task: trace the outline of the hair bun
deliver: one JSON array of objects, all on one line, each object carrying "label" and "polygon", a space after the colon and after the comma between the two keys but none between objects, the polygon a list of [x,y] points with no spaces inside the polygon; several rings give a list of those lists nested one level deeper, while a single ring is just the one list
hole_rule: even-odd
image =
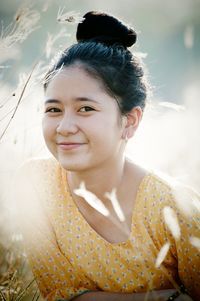
[{"label": "hair bun", "polygon": [[78,24],[76,36],[78,42],[87,41],[92,39],[98,42],[102,42],[109,45],[112,45],[116,43],[123,45],[125,48],[133,45],[136,41],[137,36],[136,32],[132,29],[125,25],[120,21],[114,17],[105,13],[90,11],[83,16],[84,20]]}]

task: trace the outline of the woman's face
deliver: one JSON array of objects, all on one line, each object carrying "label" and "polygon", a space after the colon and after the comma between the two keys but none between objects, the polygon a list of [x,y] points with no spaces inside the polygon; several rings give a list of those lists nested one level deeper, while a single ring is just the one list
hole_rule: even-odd
[{"label": "woman's face", "polygon": [[44,113],[42,123],[44,139],[49,150],[66,170],[77,171],[81,171],[91,169],[101,165],[106,165],[114,159],[118,160],[121,153],[122,137],[122,131],[121,118],[118,106],[116,100],[107,94],[102,84],[99,80],[92,77],[85,72],[83,68],[76,66],[64,68],[50,81],[45,94]]}]

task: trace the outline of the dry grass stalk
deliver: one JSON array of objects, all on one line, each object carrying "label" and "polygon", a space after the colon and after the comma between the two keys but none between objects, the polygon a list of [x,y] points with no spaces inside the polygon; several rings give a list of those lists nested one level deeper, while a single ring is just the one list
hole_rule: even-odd
[{"label": "dry grass stalk", "polygon": [[85,199],[89,205],[95,209],[96,210],[103,215],[108,217],[110,213],[109,212],[109,211],[105,206],[101,200],[94,194],[86,189],[85,183],[83,182],[81,182],[80,187],[78,189],[74,189],[74,193],[79,196]]},{"label": "dry grass stalk", "polygon": [[76,24],[81,22],[85,19],[79,15],[81,14],[73,11],[65,12],[64,13],[65,7],[62,8],[60,7],[57,14],[57,21],[61,23],[74,23],[72,24],[76,23]]},{"label": "dry grass stalk", "polygon": [[[16,242],[14,242],[10,239],[4,239],[4,243],[0,243],[0,251],[1,255],[0,262],[0,299],[4,301],[19,301],[27,298],[29,295],[32,301],[38,299],[38,290],[36,286],[35,281],[27,266],[26,259],[23,254],[22,250],[17,246]],[[5,234],[6,233],[1,233],[1,239]]]},{"label": "dry grass stalk", "polygon": [[4,130],[0,137],[0,142],[1,140],[5,134],[7,130],[15,115],[19,106],[25,91],[28,84],[30,80],[34,70],[38,63],[35,63],[27,79],[23,88],[20,96],[17,103],[13,113]]},{"label": "dry grass stalk", "polygon": [[192,236],[191,238],[190,236],[190,243],[200,251],[200,238]]},{"label": "dry grass stalk", "polygon": [[156,261],[155,265],[158,269],[159,268],[161,264],[164,260],[169,250],[170,246],[170,244],[169,243],[165,243],[160,250],[156,259]]},{"label": "dry grass stalk", "polygon": [[117,198],[116,192],[116,188],[114,188],[111,192],[111,193],[106,192],[105,195],[111,202],[114,210],[117,216],[121,222],[124,222],[125,221],[125,217],[123,211]]},{"label": "dry grass stalk", "polygon": [[171,232],[174,238],[178,240],[180,237],[181,233],[180,228],[177,217],[173,209],[168,206],[165,206],[163,210],[163,212],[164,220],[167,226]]},{"label": "dry grass stalk", "polygon": [[23,42],[29,35],[31,33],[37,29],[38,27],[36,25],[40,18],[40,13],[35,10],[30,9],[30,7],[21,7],[17,12],[14,18],[14,23],[12,23],[5,28],[2,25],[0,37],[0,53],[13,46],[14,44]]},{"label": "dry grass stalk", "polygon": [[[123,231],[129,237],[130,233],[129,227],[126,221],[122,210],[116,196],[116,192],[115,189],[110,193],[106,193],[106,197],[110,200],[114,210],[117,216],[117,218],[111,214],[111,212],[107,209],[102,201],[94,194],[88,190],[86,189],[85,184],[86,183],[82,182],[79,188],[74,190],[74,193],[79,196],[83,198],[87,203],[101,214],[107,217],[115,226]],[[124,222],[124,227],[122,230],[122,226],[121,222]]]},{"label": "dry grass stalk", "polygon": [[69,35],[63,27],[58,33],[54,36],[48,33],[48,34],[45,50],[46,54],[46,58],[49,59],[54,49],[54,45],[58,39],[65,37],[69,37],[70,35],[70,33]]}]

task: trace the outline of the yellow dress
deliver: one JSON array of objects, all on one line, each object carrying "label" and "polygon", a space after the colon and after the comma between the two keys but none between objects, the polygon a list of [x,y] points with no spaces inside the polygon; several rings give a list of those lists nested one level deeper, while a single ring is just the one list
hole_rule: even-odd
[{"label": "yellow dress", "polygon": [[[200,218],[198,210],[199,200],[195,199],[197,194],[191,192],[192,198],[195,202],[190,209],[190,214],[186,215],[174,198],[173,190],[169,184],[155,173],[149,172],[143,179],[139,187],[132,216],[132,224],[130,237],[123,243],[110,243],[101,237],[86,221],[78,209],[69,192],[66,179],[66,172],[54,158],[31,159],[22,167],[19,173],[22,185],[18,186],[18,195],[17,200],[19,204],[20,219],[29,261],[43,297],[49,300],[57,300],[62,299],[69,300],[87,290],[124,293],[145,292],[151,289],[163,289],[172,288],[175,283],[183,283],[196,301],[200,295],[200,251],[194,242],[200,240]],[[165,207],[173,209],[180,228],[180,237],[176,238],[163,218],[163,211]],[[154,266],[159,252],[165,243],[169,243],[170,247],[160,267]]]}]

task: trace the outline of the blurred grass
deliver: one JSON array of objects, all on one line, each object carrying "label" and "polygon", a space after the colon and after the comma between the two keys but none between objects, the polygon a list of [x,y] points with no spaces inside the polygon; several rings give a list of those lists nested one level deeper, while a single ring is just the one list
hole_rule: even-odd
[{"label": "blurred grass", "polygon": [[[11,226],[12,221],[10,220],[10,216],[2,205],[5,200],[7,205],[8,200],[4,198],[2,193],[2,200],[0,200],[0,210],[1,214],[0,219],[0,300],[5,301],[14,301],[31,300],[35,301],[39,299],[39,292],[33,276],[29,268],[23,248],[22,240],[16,229],[14,229],[14,224]],[[2,20],[1,28],[0,49],[1,58],[0,61],[2,69],[6,68],[7,59],[13,58],[14,63],[17,58],[12,50],[16,50],[20,51],[20,46],[34,30],[38,28],[37,24],[40,17],[38,12],[28,7],[24,6],[19,8],[14,17],[12,23],[5,27]],[[6,100],[1,103],[1,113],[7,115],[6,109],[3,107],[11,99],[6,96]],[[3,131],[2,138],[14,116],[9,116],[9,119],[6,126],[2,126]],[[1,100],[5,98],[1,90]],[[0,82],[3,87],[5,79]],[[17,108],[22,97],[18,99]],[[3,177],[1,182],[5,183],[5,177]],[[8,192],[4,194],[9,194],[10,186],[8,186]],[[14,94],[9,91],[10,95],[14,96]],[[27,86],[25,84],[24,88],[23,92]],[[7,166],[10,164],[7,160]],[[9,114],[13,114],[10,110]],[[9,82],[9,77],[7,81]]]},{"label": "blurred grass", "polygon": [[27,301],[29,300],[36,301],[41,298],[35,281],[31,271],[30,271],[24,251],[22,245],[21,236],[17,234],[11,234],[7,228],[6,230],[6,226],[1,224],[0,231],[0,300],[5,301]]}]

